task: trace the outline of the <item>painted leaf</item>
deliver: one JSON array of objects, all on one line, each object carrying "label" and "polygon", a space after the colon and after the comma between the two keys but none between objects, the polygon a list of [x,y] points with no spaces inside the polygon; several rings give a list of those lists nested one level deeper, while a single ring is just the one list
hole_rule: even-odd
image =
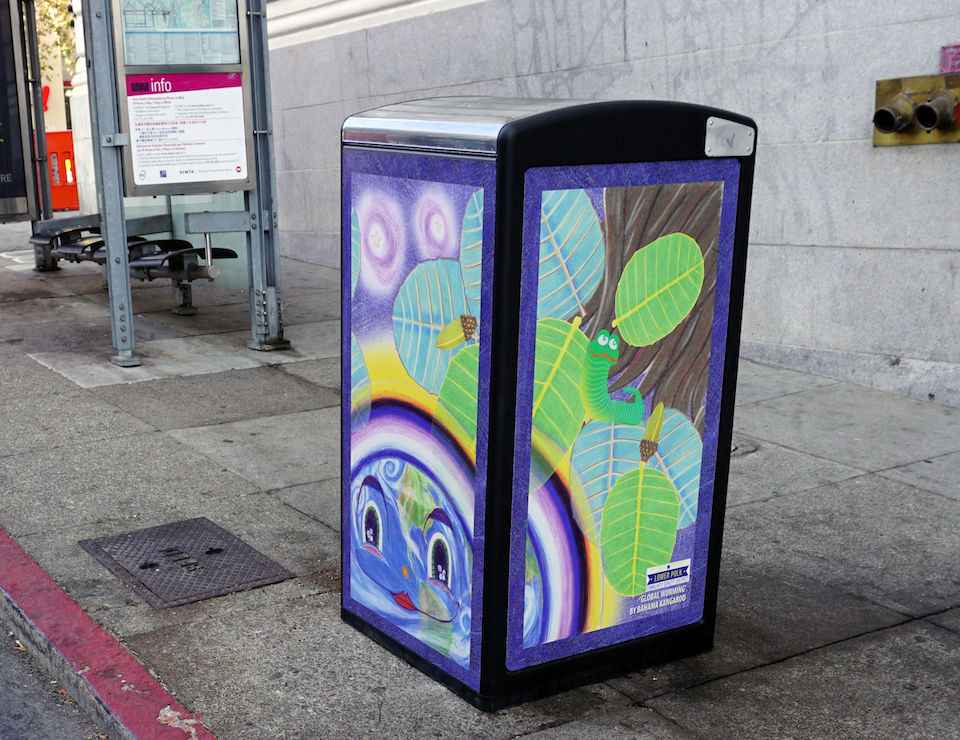
[{"label": "painted leaf", "polygon": [[351,331],[351,428],[357,430],[363,427],[369,418],[372,400],[372,387],[363,354],[355,337]]},{"label": "painted leaf", "polygon": [[466,297],[468,305],[468,314],[480,318],[480,310],[483,225],[483,204],[484,192],[481,188],[473,194],[467,203],[462,224],[460,251],[460,260]]},{"label": "painted leaf", "polygon": [[670,408],[665,413],[657,452],[650,461],[650,466],[666,474],[676,487],[680,502],[679,529],[684,529],[696,520],[700,483],[701,466],[703,450],[702,440],[693,423],[682,412]]},{"label": "painted leaf", "polygon": [[648,346],[669,334],[688,314],[696,303],[703,283],[704,263],[700,248],[692,238],[684,234],[677,233],[662,237],[636,252],[625,267],[617,288],[615,299],[616,318],[611,324],[619,328],[624,341],[638,347]]},{"label": "painted leaf", "polygon": [[622,475],[608,495],[603,511],[600,536],[602,561],[607,580],[618,593],[627,596],[639,595],[646,591],[646,572],[648,568],[670,562],[676,540],[679,511],[679,499],[676,489],[665,474],[642,464],[639,468]]},{"label": "painted leaf", "polygon": [[359,280],[361,243],[359,224],[357,213],[355,208],[351,208],[351,296],[352,298]]},{"label": "painted leaf", "polygon": [[551,318],[564,319],[584,314],[584,306],[594,293],[601,282],[604,266],[604,239],[597,215],[588,195],[582,190],[543,191],[541,206],[538,300],[537,319]]},{"label": "painted leaf", "polygon": [[639,445],[644,433],[644,427],[604,422],[592,421],[583,426],[572,448],[570,481],[574,512],[583,533],[593,544],[598,545],[603,508],[609,492],[622,475],[636,468],[639,457]]},{"label": "painted leaf", "polygon": [[475,458],[479,377],[479,345],[473,344],[463,348],[455,354],[449,366],[438,396],[438,401],[435,417],[440,423],[461,440]]},{"label": "painted leaf", "polygon": [[537,321],[532,415],[533,429],[532,441],[545,464],[531,467],[531,490],[538,488],[556,469],[573,444],[583,422],[585,414],[579,391],[579,385],[583,359],[588,342],[587,338],[579,328],[580,321],[578,317],[572,324],[555,319]]},{"label": "painted leaf", "polygon": [[451,356],[451,352],[437,348],[435,342],[444,326],[465,312],[466,305],[459,261],[450,259],[439,259],[420,263],[410,274],[401,286],[394,305],[393,323],[395,340],[401,361],[412,379],[434,395],[440,390]]}]

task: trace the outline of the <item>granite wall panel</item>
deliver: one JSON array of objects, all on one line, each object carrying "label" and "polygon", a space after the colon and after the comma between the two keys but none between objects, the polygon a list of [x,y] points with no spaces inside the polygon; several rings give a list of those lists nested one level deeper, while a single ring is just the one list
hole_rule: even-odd
[{"label": "granite wall panel", "polygon": [[872,147],[873,90],[877,79],[938,73],[940,46],[957,42],[960,13],[932,0],[904,3],[894,0],[796,0],[490,0],[276,50],[271,55],[283,254],[336,267],[339,263],[339,126],[353,112],[410,99],[449,95],[683,100],[750,114],[759,124],[759,138],[744,323],[744,354],[764,361],[831,374],[923,397],[928,392],[960,404],[960,390],[950,391],[960,373],[960,339],[947,327],[960,325],[959,242],[951,209],[960,162],[960,146]]}]

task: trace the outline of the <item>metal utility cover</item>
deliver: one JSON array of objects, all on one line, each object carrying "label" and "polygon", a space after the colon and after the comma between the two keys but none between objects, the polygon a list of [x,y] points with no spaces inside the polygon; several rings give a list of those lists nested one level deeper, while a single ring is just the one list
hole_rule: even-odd
[{"label": "metal utility cover", "polygon": [[156,609],[176,606],[282,581],[295,576],[236,537],[205,518],[198,518],[113,536],[81,541],[80,545]]}]

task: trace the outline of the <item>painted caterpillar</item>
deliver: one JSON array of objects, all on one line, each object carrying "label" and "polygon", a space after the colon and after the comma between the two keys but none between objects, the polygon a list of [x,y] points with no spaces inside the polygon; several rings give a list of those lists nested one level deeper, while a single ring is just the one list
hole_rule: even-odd
[{"label": "painted caterpillar", "polygon": [[580,392],[583,405],[588,414],[597,421],[613,422],[628,425],[641,425],[644,415],[644,405],[638,389],[627,387],[623,389],[634,396],[633,402],[616,401],[610,397],[608,390],[609,369],[619,358],[619,339],[606,331],[600,331],[596,337],[589,343],[583,363],[580,381]]}]

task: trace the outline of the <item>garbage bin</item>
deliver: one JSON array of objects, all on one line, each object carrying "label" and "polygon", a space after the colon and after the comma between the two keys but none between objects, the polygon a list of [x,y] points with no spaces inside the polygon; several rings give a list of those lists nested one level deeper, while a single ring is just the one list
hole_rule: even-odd
[{"label": "garbage bin", "polygon": [[342,127],[342,384],[342,615],[345,620],[482,709],[496,708],[636,668],[701,652],[712,646],[739,339],[756,128],[750,119],[720,110],[678,103],[441,98],[397,104],[351,116]]}]

